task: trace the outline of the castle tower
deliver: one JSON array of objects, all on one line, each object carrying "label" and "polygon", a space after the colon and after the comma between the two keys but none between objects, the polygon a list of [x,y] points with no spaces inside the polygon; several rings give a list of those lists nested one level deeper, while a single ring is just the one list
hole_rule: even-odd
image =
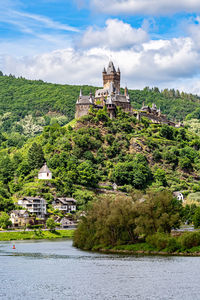
[{"label": "castle tower", "polygon": [[118,68],[117,72],[112,61],[110,61],[106,72],[105,67],[103,70],[103,81],[104,89],[108,89],[110,85],[111,81],[113,84],[114,90],[118,95],[120,92],[120,69]]}]

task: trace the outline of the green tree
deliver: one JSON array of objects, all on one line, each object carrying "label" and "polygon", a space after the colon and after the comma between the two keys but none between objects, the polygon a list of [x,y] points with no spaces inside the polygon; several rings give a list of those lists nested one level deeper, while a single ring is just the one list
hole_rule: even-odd
[{"label": "green tree", "polygon": [[12,225],[12,221],[11,223],[10,218],[8,214],[4,212],[1,212],[0,215],[0,226],[2,229],[6,229],[10,226]]},{"label": "green tree", "polygon": [[91,206],[87,212],[86,216],[82,218],[75,233],[74,240],[74,245],[81,248],[87,249],[91,249],[97,245],[104,245],[104,246],[128,243],[128,242],[133,243],[137,240],[138,236],[134,233],[135,225],[135,217],[137,213],[133,204],[133,201],[129,198],[117,196],[115,199],[111,196],[105,196],[107,197],[102,197],[97,201],[93,202]]},{"label": "green tree", "polygon": [[194,214],[193,218],[194,228],[199,228],[200,226],[200,207],[197,207]]},{"label": "green tree", "polygon": [[138,204],[138,217],[136,221],[137,226],[136,231],[138,234],[142,234],[146,236],[159,232],[170,233],[173,228],[178,228],[180,225],[180,218],[181,204],[175,199],[171,193],[166,190],[157,193],[149,191],[144,197],[143,195],[142,201],[140,200]]},{"label": "green tree", "polygon": [[47,229],[48,228],[51,230],[49,231],[54,231],[56,227],[56,223],[53,218],[48,218],[46,222]]},{"label": "green tree", "polygon": [[44,154],[41,146],[34,142],[30,148],[29,147],[28,156],[28,163],[31,169],[37,169],[41,168],[45,161]]},{"label": "green tree", "polygon": [[86,162],[82,162],[77,168],[78,174],[78,180],[80,184],[88,186],[95,186],[98,182],[98,175],[91,161],[84,161]]}]

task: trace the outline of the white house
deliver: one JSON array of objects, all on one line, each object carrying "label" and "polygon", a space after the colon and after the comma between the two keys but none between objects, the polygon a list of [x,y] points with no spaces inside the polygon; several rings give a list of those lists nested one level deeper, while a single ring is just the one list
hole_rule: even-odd
[{"label": "white house", "polygon": [[177,198],[177,200],[183,201],[184,199],[184,197],[182,193],[178,191],[174,192],[173,191],[173,195]]},{"label": "white house", "polygon": [[38,174],[38,179],[47,180],[53,179],[52,178],[52,173],[49,169],[46,163],[44,165],[40,170]]},{"label": "white house", "polygon": [[46,210],[47,204],[45,199],[38,197],[25,197],[19,200],[18,201],[18,205],[23,207],[24,208],[29,212],[34,214],[38,217],[40,218],[44,218],[46,214]]},{"label": "white house", "polygon": [[72,198],[68,198],[65,197],[61,198],[55,198],[52,204],[54,209],[57,209],[66,213],[68,213],[75,212],[76,210],[76,200]]}]

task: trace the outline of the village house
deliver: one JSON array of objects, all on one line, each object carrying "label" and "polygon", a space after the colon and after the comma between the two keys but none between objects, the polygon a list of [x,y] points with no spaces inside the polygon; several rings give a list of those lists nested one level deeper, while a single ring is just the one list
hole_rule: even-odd
[{"label": "village house", "polygon": [[69,198],[63,197],[61,198],[55,198],[53,202],[52,203],[53,208],[56,209],[57,209],[65,213],[71,213],[76,211],[76,200],[72,198]]},{"label": "village house", "polygon": [[26,210],[12,210],[10,214],[10,218],[13,227],[23,227],[29,225],[33,225],[34,223],[34,218],[33,216],[29,216],[29,212]]},{"label": "village house", "polygon": [[40,197],[25,197],[19,200],[18,201],[18,205],[24,208],[31,213],[35,214],[37,218],[45,218],[47,205],[46,200]]},{"label": "village house", "polygon": [[180,191],[175,191],[177,192],[173,192],[173,196],[177,198],[177,200],[182,201],[184,200],[184,196],[183,195]]},{"label": "village house", "polygon": [[38,177],[38,179],[44,180],[48,180],[52,179],[52,173],[49,169],[46,163],[45,163],[43,167],[39,170]]}]

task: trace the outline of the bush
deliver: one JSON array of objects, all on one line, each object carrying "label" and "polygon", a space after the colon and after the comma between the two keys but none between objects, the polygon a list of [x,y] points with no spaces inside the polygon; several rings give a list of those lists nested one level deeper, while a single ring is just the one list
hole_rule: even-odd
[{"label": "bush", "polygon": [[161,233],[156,233],[156,234],[149,236],[146,238],[146,242],[157,249],[157,250],[161,251],[160,250],[167,248],[167,246],[169,242],[170,237],[168,235]]},{"label": "bush", "polygon": [[189,232],[191,233],[185,233],[179,237],[179,241],[181,246],[183,250],[189,249],[193,247],[200,246],[200,232],[191,232],[193,233]]},{"label": "bush", "polygon": [[160,251],[161,250],[166,249],[168,253],[169,252],[172,253],[176,251],[180,248],[180,246],[177,239],[168,235],[161,233],[156,233],[156,234],[149,236],[146,239],[147,243],[154,247],[158,250]]}]

